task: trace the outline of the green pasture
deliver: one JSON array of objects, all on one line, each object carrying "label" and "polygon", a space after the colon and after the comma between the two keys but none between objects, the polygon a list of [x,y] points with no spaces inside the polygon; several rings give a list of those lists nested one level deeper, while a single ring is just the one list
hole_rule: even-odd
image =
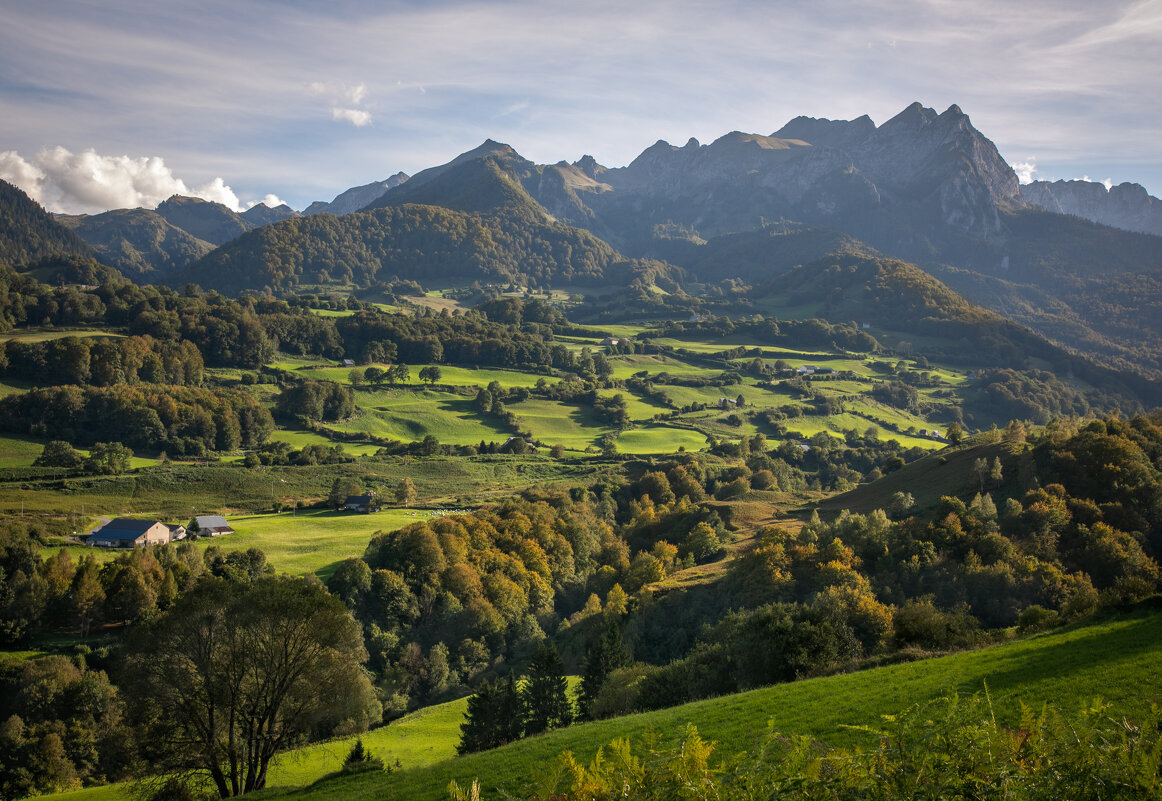
[{"label": "green pasture", "polygon": [[[441,377],[438,383],[446,385],[484,387],[495,380],[504,390],[516,387],[534,387],[539,379],[543,378],[550,383],[555,383],[558,379],[547,375],[492,368],[477,368],[448,365],[438,365],[441,370]],[[411,379],[408,383],[417,384],[421,383],[418,378],[419,371],[425,365],[411,366]]]},{"label": "green pasture", "polygon": [[680,447],[688,451],[698,451],[706,447],[706,438],[702,433],[688,429],[656,424],[623,431],[617,436],[616,445],[620,452],[631,454],[668,454],[677,452]]},{"label": "green pasture", "polygon": [[602,324],[598,325],[577,325],[573,327],[578,329],[591,331],[600,339],[607,335],[619,338],[635,338],[640,336],[643,332],[648,330],[648,326],[624,324]]},{"label": "green pasture", "polygon": [[[367,774],[328,780],[293,792],[294,799],[359,801],[388,798],[444,801],[451,779],[465,786],[479,778],[484,799],[499,799],[499,788],[518,797],[525,797],[532,777],[550,765],[566,749],[587,764],[597,749],[622,736],[639,746],[646,735],[656,736],[662,745],[675,743],[691,722],[705,739],[716,743],[715,756],[720,760],[754,748],[768,731],[811,735],[834,745],[870,744],[869,735],[851,727],[878,724],[881,718],[952,691],[969,694],[988,691],[999,720],[1010,725],[1019,724],[1020,700],[1038,711],[1044,703],[1072,713],[1100,698],[1110,705],[1109,715],[1134,719],[1146,705],[1162,701],[1162,673],[1155,668],[1162,655],[1162,613],[1142,612],[1080,625],[981,650],[845,674],[805,680],[641,714],[575,726],[517,742],[496,750],[446,760],[432,766],[390,774]],[[270,797],[290,797],[286,791],[270,793]]]},{"label": "green pasture", "polygon": [[34,460],[42,454],[45,442],[31,438],[10,434],[0,435],[0,468],[23,467],[31,466]]},{"label": "green pasture", "polygon": [[332,426],[335,430],[349,432],[364,432],[372,435],[407,442],[420,441],[430,434],[446,444],[476,444],[483,440],[504,442],[512,433],[502,428],[496,420],[482,414],[476,409],[473,397],[438,391],[379,390],[357,393],[357,402],[364,413],[360,416]]},{"label": "green pasture", "polygon": [[0,335],[0,340],[17,341],[28,343],[49,341],[67,337],[90,338],[124,338],[124,334],[112,332],[106,329],[79,329],[45,328],[33,327],[10,331]]},{"label": "green pasture", "polygon": [[261,549],[277,571],[297,575],[315,574],[325,580],[341,560],[362,555],[373,535],[378,531],[394,530],[429,516],[428,511],[413,509],[389,509],[369,514],[312,509],[289,513],[254,515],[227,518],[237,533],[220,537],[199,539],[197,544],[203,549],[215,545],[227,550]]},{"label": "green pasture", "polygon": [[[485,387],[494,380],[506,389],[517,387],[533,387],[541,377],[550,382],[557,381],[553,376],[493,368],[483,368],[461,367],[450,365],[437,365],[441,371],[441,378],[437,383],[444,385],[459,386]],[[316,380],[327,380],[348,384],[352,368],[362,373],[368,366],[344,367],[335,366],[333,362],[329,362],[324,366],[320,366],[314,369],[296,371],[304,377]],[[410,375],[408,381],[400,383],[411,386],[418,386],[426,383],[419,379],[420,370],[429,365],[409,365]],[[295,363],[292,361],[281,361],[276,366]],[[377,364],[380,369],[384,369],[389,365]],[[290,366],[282,369],[296,369]],[[392,386],[386,383],[382,386]]]},{"label": "green pasture", "polygon": [[29,383],[21,381],[12,380],[10,381],[0,381],[0,398],[25,392],[32,387]]},{"label": "green pasture", "polygon": [[618,394],[622,396],[629,418],[634,421],[647,420],[652,420],[656,414],[662,413],[667,414],[672,410],[647,398],[643,398],[627,390],[602,390],[597,394],[603,398],[610,398]]},{"label": "green pasture", "polygon": [[419,710],[389,724],[357,736],[347,737],[282,753],[274,759],[270,769],[270,786],[299,786],[316,781],[329,773],[339,770],[356,740],[360,739],[373,756],[383,760],[386,766],[394,767],[397,761],[403,770],[425,767],[452,758],[455,754],[468,699],[463,698]]},{"label": "green pasture", "polygon": [[333,441],[323,435],[309,431],[278,429],[272,433],[269,440],[286,442],[296,449],[301,449],[308,445],[323,445],[329,447],[336,445],[341,445],[345,453],[356,456],[373,455],[379,450],[380,446],[372,444],[341,442]]},{"label": "green pasture", "polygon": [[[40,456],[47,441],[11,434],[0,435],[0,468],[23,467],[31,467],[36,458]],[[133,456],[130,461],[130,469],[155,466],[161,463],[158,458]],[[87,457],[90,453],[88,449],[76,448],[77,452],[83,457]]]},{"label": "green pasture", "polygon": [[596,446],[602,436],[612,430],[595,419],[589,407],[563,403],[559,401],[530,399],[514,404],[507,407],[515,413],[525,429],[532,433],[537,440],[550,446],[560,444],[569,449],[583,451],[590,446]]},{"label": "green pasture", "polygon": [[285,370],[297,370],[304,367],[330,367],[336,364],[335,360],[331,360],[316,356],[301,356],[282,353],[279,353],[274,360],[267,364],[270,367]]},{"label": "green pasture", "polygon": [[655,385],[655,389],[664,392],[676,406],[681,407],[690,405],[696,402],[712,406],[718,405],[722,397],[733,401],[741,394],[748,407],[755,409],[773,408],[795,401],[788,395],[760,388],[751,384],[744,383],[724,386],[689,387],[672,385]]},{"label": "green pasture", "polygon": [[658,354],[633,354],[608,357],[613,371],[613,378],[626,380],[638,372],[646,371],[652,376],[661,373],[666,373],[677,376],[681,375],[714,376],[722,372],[721,370],[693,365],[675,358]]},{"label": "green pasture", "polygon": [[[347,558],[362,555],[372,536],[378,531],[394,530],[431,515],[428,510],[388,508],[376,513],[366,514],[312,509],[274,514],[231,516],[228,521],[235,530],[235,534],[200,538],[196,544],[203,550],[214,545],[228,551],[258,548],[264,552],[268,561],[278,572],[299,575],[315,574],[325,581],[339,562]],[[119,549],[96,548],[80,545],[42,547],[42,556],[58,553],[63,546],[76,562],[92,554],[102,563],[112,560],[126,551]],[[179,520],[185,524],[191,514]]]},{"label": "green pasture", "polygon": [[355,314],[355,310],[310,309],[311,313],[317,316],[327,318],[338,318],[352,316]]}]

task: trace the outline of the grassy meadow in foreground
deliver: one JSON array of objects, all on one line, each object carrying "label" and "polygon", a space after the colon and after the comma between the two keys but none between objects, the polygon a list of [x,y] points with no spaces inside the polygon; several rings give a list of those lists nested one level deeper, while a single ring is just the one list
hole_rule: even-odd
[{"label": "grassy meadow in foreground", "polygon": [[1002,721],[1015,724],[1022,702],[1037,709],[1044,703],[1071,712],[1100,698],[1111,705],[1110,715],[1132,717],[1145,705],[1162,699],[1162,674],[1155,669],[1162,654],[1162,612],[1143,610],[1132,614],[1112,617],[986,649],[852,673],[795,682],[653,712],[570,727],[484,753],[453,759],[428,767],[387,775],[375,774],[329,780],[301,790],[269,793],[270,797],[354,801],[389,798],[444,801],[449,781],[454,779],[464,786],[479,777],[485,799],[499,799],[498,787],[520,798],[524,786],[566,749],[587,763],[598,748],[621,736],[638,742],[651,731],[665,743],[674,743],[691,721],[706,739],[717,742],[715,753],[721,759],[754,747],[768,731],[809,734],[833,745],[850,745],[870,736],[847,727],[878,722],[881,717],[952,691],[972,694],[987,689]]}]

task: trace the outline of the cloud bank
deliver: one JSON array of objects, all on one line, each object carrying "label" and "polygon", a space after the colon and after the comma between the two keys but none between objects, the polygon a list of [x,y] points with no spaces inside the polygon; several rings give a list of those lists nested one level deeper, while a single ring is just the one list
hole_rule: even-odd
[{"label": "cloud bank", "polygon": [[223,204],[236,211],[242,210],[239,198],[220,176],[201,186],[191,188],[170,169],[160,157],[103,156],[91,148],[77,154],[58,146],[40,150],[30,161],[15,151],[0,152],[0,177],[19,187],[50,211],[58,213],[96,213],[115,208],[153,208],[174,194],[197,197]]}]

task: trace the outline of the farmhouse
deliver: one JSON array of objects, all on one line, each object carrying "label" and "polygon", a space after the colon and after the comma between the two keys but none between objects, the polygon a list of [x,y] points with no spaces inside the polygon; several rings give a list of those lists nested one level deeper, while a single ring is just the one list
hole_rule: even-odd
[{"label": "farmhouse", "polygon": [[117,547],[126,548],[156,544],[163,544],[171,542],[171,530],[167,525],[155,520],[139,520],[127,518],[116,518],[89,536],[88,544],[92,546],[111,548]]},{"label": "farmhouse", "polygon": [[194,517],[187,529],[197,531],[200,536],[218,536],[235,533],[235,531],[227,522],[224,517],[217,515],[203,515]]},{"label": "farmhouse", "polygon": [[179,523],[165,523],[171,534],[170,542],[174,542],[182,540],[187,536],[187,527]]},{"label": "farmhouse", "polygon": [[623,344],[628,341],[624,338],[616,338],[611,336],[607,336],[600,343],[601,346],[618,346],[619,344]]},{"label": "farmhouse", "polygon": [[796,369],[796,372],[800,375],[813,375],[817,370],[816,366],[810,365],[803,365]]},{"label": "farmhouse", "polygon": [[345,510],[367,513],[377,511],[381,508],[375,501],[371,493],[354,496],[347,496],[344,506]]}]

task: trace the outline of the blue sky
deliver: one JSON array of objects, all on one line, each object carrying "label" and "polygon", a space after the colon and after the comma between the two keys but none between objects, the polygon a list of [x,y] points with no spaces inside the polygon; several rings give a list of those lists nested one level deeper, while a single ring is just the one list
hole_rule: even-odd
[{"label": "blue sky", "polygon": [[881,124],[916,99],[941,111],[956,102],[1022,173],[1045,179],[1070,178],[1137,182],[1162,195],[1162,0],[1025,0],[771,0],[592,2],[413,2],[246,0],[0,0],[0,176],[21,185],[54,211],[94,211],[123,205],[153,205],[175,191],[211,197],[241,208],[272,195],[298,208],[356,185],[442,163],[492,137],[542,164],[591,154],[606,166],[622,166],[658,139],[710,141],[732,130],[770,134],[796,115],[849,119],[865,113]]}]

